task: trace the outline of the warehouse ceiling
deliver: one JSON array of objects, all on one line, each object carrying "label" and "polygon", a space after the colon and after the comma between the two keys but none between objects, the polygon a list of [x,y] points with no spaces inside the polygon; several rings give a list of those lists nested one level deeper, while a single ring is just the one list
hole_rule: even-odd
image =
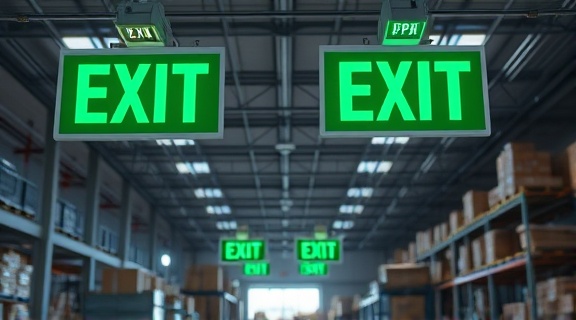
[{"label": "warehouse ceiling", "polygon": [[[461,208],[461,195],[469,189],[488,189],[496,185],[495,158],[504,143],[512,139],[531,140],[544,150],[557,151],[575,138],[576,102],[576,38],[575,0],[556,1],[516,0],[440,0],[427,2],[431,12],[430,35],[434,45],[486,45],[493,134],[486,138],[427,138],[319,139],[318,46],[323,45],[352,45],[375,44],[381,1],[337,0],[202,0],[163,0],[179,46],[227,47],[224,140],[120,142],[90,144],[147,199],[190,239],[191,245],[198,249],[212,248],[219,237],[234,232],[225,230],[247,224],[253,235],[267,237],[273,250],[291,249],[294,236],[309,236],[316,224],[328,225],[336,235],[345,235],[347,249],[390,249],[413,240],[415,232],[444,220],[451,210]],[[118,39],[111,16],[118,1],[72,0],[1,0],[0,8],[0,63],[50,109],[54,106],[59,51],[61,47],[105,47]],[[22,23],[9,20],[32,14],[48,16],[65,15],[68,19]]]}]

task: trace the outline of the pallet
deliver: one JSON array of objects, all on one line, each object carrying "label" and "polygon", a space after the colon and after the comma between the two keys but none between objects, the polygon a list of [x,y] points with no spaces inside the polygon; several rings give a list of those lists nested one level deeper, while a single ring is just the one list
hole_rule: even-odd
[{"label": "pallet", "polygon": [[20,209],[5,203],[1,199],[0,201],[0,208],[6,211],[20,216],[30,220],[34,220],[35,219],[35,215],[31,214]]},{"label": "pallet", "polygon": [[82,241],[83,239],[79,236],[76,234],[71,233],[59,227],[57,227],[56,226],[55,231],[68,237],[78,241]]}]

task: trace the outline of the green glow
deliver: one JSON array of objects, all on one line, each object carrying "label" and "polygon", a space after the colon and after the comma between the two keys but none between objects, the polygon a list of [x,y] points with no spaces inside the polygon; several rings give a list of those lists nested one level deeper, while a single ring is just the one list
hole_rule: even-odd
[{"label": "green glow", "polygon": [[270,264],[268,263],[245,263],[243,267],[243,274],[246,276],[266,276],[270,275]]},{"label": "green glow", "polygon": [[115,67],[122,85],[125,91],[124,96],[118,105],[110,123],[122,123],[129,109],[131,108],[135,116],[137,123],[149,123],[147,116],[139,96],[138,91],[147,73],[150,68],[150,64],[140,64],[133,78],[131,77],[126,64],[114,64]]},{"label": "green glow", "polygon": [[417,45],[419,44],[425,29],[426,25],[426,21],[388,21],[385,32],[384,31],[385,36],[382,40],[382,45]]},{"label": "green glow", "polygon": [[265,244],[264,240],[247,240],[228,239],[224,240],[221,240],[221,262],[231,262],[254,261],[260,261],[265,259]]},{"label": "green glow", "polygon": [[359,72],[371,72],[371,66],[370,62],[340,62],[339,67],[340,89],[340,107],[341,111],[340,116],[341,121],[373,121],[373,111],[362,111],[353,109],[353,96],[370,96],[370,85],[354,85],[352,82],[352,73]]},{"label": "green glow", "polygon": [[302,262],[299,266],[299,274],[305,276],[327,276],[328,274],[328,266],[326,263],[320,262]]},{"label": "green glow", "polygon": [[432,101],[431,94],[430,71],[430,61],[418,61],[418,73],[419,113],[419,121],[428,121],[432,120]]},{"label": "green glow", "polygon": [[470,72],[470,63],[465,61],[437,61],[435,64],[435,72],[446,72],[448,85],[448,95],[450,120],[454,121],[458,121],[462,120],[461,92],[460,81],[460,72]]},{"label": "green glow", "polygon": [[[72,54],[65,54],[62,61],[61,82],[59,90],[58,139],[66,139],[98,141],[102,135],[130,135],[130,139],[151,139],[158,134],[174,134],[175,139],[184,135],[192,137],[196,134],[207,135],[216,135],[221,132],[220,102],[223,89],[220,80],[220,65],[222,54],[217,52],[193,53],[194,49],[173,50],[165,48],[163,53],[146,53],[147,49],[129,49],[99,50],[102,54],[91,52],[87,54],[78,54],[78,49]],[[196,122],[183,122],[184,118]],[[180,74],[173,72],[174,67]]]},{"label": "green glow", "polygon": [[166,112],[167,84],[167,77],[168,64],[157,64],[156,67],[156,75],[155,82],[156,80],[154,103],[154,115],[153,119],[154,123],[166,123]]},{"label": "green glow", "polygon": [[412,121],[416,120],[402,91],[402,88],[406,79],[412,63],[411,61],[402,61],[400,62],[396,76],[393,73],[388,62],[382,62],[378,61],[377,65],[388,87],[389,91],[385,98],[382,106],[377,118],[377,121],[389,121],[394,105],[397,105],[402,116],[403,120]]},{"label": "green glow", "polygon": [[120,34],[122,38],[128,47],[141,47],[152,46],[156,47],[160,46],[164,46],[164,42],[161,38],[158,31],[154,25],[115,25]]},{"label": "green glow", "polygon": [[341,245],[340,240],[334,239],[321,240],[303,239],[296,239],[296,245],[297,259],[301,261],[340,261],[341,257]]},{"label": "green glow", "polygon": [[110,75],[110,65],[95,64],[95,65],[82,64],[78,66],[78,78],[76,92],[77,92],[77,96],[75,108],[75,118],[74,122],[79,124],[100,123],[106,123],[107,119],[107,114],[104,112],[88,112],[88,99],[106,98],[107,92],[107,87],[90,87],[90,75]]},{"label": "green glow", "polygon": [[[474,51],[468,48],[456,51],[446,51],[433,47],[416,50],[399,48],[393,51],[380,47],[382,51],[368,50],[359,46],[357,53],[353,47],[348,51],[323,49],[322,99],[324,132],[326,136],[334,135],[343,136],[371,136],[401,133],[411,135],[437,135],[440,131],[442,136],[489,135],[488,103],[484,97],[485,90],[483,77],[484,63],[480,50]],[[352,74],[354,84],[362,85],[363,95],[353,95],[342,90],[351,84],[349,73],[344,76],[341,68],[343,64],[359,66],[362,71]],[[366,116],[352,120],[348,114],[350,110],[373,113],[374,119]],[[372,66],[371,71],[366,71],[368,62]]]},{"label": "green glow", "polygon": [[184,91],[183,114],[183,123],[192,123],[196,122],[196,98],[197,76],[201,74],[209,74],[209,64],[175,64],[173,67],[173,74],[184,74]]}]

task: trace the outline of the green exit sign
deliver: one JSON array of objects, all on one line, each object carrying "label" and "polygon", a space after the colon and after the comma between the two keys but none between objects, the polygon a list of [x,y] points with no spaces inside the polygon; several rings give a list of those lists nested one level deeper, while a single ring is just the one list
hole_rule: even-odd
[{"label": "green exit sign", "polygon": [[128,46],[132,45],[147,46],[165,46],[164,41],[160,36],[156,26],[152,25],[117,25],[116,27],[120,34],[122,38]]},{"label": "green exit sign", "polygon": [[299,264],[299,274],[305,276],[327,276],[328,274],[328,266],[326,263],[320,262],[304,262]]},{"label": "green exit sign", "polygon": [[143,49],[77,50],[62,50],[60,60],[55,118],[54,136],[55,140],[82,140],[87,141],[161,139],[184,139],[223,138],[224,48],[148,48]]},{"label": "green exit sign", "polygon": [[245,263],[243,267],[243,274],[246,276],[266,276],[270,275],[270,264],[268,263]]},{"label": "green exit sign", "polygon": [[246,262],[261,261],[266,259],[266,244],[264,240],[254,239],[249,240],[229,239],[220,239],[220,262],[225,264]]},{"label": "green exit sign", "polygon": [[296,239],[296,247],[297,259],[300,261],[316,261],[335,262],[339,263],[342,259],[342,251],[341,240],[337,239],[327,239],[323,240],[315,239]]},{"label": "green exit sign", "polygon": [[391,47],[379,46],[321,46],[320,51],[320,136],[328,137],[418,136],[422,137],[469,136],[490,136],[490,127],[486,70],[483,47],[460,47],[448,48],[432,46]]},{"label": "green exit sign", "polygon": [[419,44],[425,29],[426,25],[426,21],[388,21],[387,23],[385,33],[384,31],[385,36],[382,43],[384,45],[417,45]]}]

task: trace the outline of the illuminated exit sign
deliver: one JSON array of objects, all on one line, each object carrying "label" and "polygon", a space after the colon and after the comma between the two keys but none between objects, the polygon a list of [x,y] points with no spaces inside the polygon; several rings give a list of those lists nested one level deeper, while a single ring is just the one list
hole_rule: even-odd
[{"label": "illuminated exit sign", "polygon": [[315,239],[298,239],[295,241],[296,245],[297,260],[302,261],[308,261],[341,262],[342,258],[342,251],[341,240],[337,239],[327,239],[323,240]]},{"label": "illuminated exit sign", "polygon": [[266,259],[266,244],[264,240],[254,239],[249,240],[227,239],[220,239],[220,263],[237,263],[246,262],[261,261]]},{"label": "illuminated exit sign", "polygon": [[468,136],[489,136],[490,130],[487,82],[484,52],[482,47],[471,47],[401,46],[397,47],[375,46],[321,46],[320,51],[320,136],[327,137],[418,136],[423,137]]},{"label": "illuminated exit sign", "polygon": [[328,274],[328,266],[326,263],[320,262],[304,262],[300,264],[299,269],[299,274],[305,276],[327,276]]},{"label": "illuminated exit sign", "polygon": [[243,274],[247,276],[266,276],[270,275],[270,264],[268,263],[245,263],[243,267]]},{"label": "illuminated exit sign", "polygon": [[426,25],[426,21],[388,21],[387,23],[385,33],[384,31],[385,36],[382,43],[384,45],[417,45],[419,44],[425,29]]},{"label": "illuminated exit sign", "polygon": [[136,43],[142,46],[164,46],[164,40],[160,37],[159,33],[154,25],[116,25],[117,29],[120,33],[123,40],[128,44]]},{"label": "illuminated exit sign", "polygon": [[[148,48],[144,49],[79,50],[61,50],[55,118],[54,136],[55,140],[87,140],[92,141],[115,140],[223,138],[224,48]],[[141,33],[147,36],[147,31],[132,30],[138,37]]]}]

